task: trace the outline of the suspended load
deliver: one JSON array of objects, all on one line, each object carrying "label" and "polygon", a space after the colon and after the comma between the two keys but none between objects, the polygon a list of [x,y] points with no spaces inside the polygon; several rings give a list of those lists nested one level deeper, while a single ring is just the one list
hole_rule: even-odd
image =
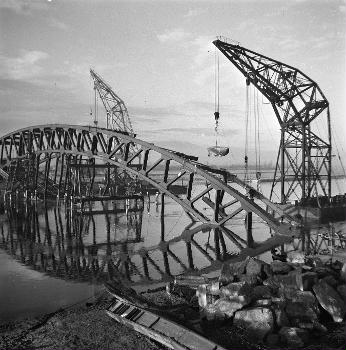
[{"label": "suspended load", "polygon": [[221,157],[225,156],[229,153],[229,149],[228,147],[216,146],[212,146],[214,147],[210,147],[206,150],[208,150],[208,156],[213,155],[216,157]]}]

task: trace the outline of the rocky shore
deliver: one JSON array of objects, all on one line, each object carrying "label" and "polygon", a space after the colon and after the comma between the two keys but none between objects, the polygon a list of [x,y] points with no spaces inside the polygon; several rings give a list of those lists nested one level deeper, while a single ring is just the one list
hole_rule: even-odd
[{"label": "rocky shore", "polygon": [[346,290],[346,265],[337,261],[332,263],[324,263],[318,258],[308,258],[301,252],[292,252],[287,255],[287,261],[276,260],[269,264],[255,258],[249,258],[241,262],[224,265],[218,281],[208,282],[199,284],[196,291],[201,315],[210,325],[225,322],[231,327],[235,327],[244,330],[252,341],[267,347],[278,348],[287,347],[302,348],[310,345],[318,338],[327,340],[323,348],[327,348],[333,345],[328,339],[336,329],[339,333],[338,338],[335,342],[334,346],[345,348],[345,337],[340,334],[345,334]]}]

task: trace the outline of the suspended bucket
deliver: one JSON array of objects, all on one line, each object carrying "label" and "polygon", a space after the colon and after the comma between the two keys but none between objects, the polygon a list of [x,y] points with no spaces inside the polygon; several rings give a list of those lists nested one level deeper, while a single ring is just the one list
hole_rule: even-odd
[{"label": "suspended bucket", "polygon": [[207,148],[208,152],[208,156],[213,155],[216,157],[221,157],[226,156],[229,152],[229,148],[227,147],[218,146],[215,146]]}]

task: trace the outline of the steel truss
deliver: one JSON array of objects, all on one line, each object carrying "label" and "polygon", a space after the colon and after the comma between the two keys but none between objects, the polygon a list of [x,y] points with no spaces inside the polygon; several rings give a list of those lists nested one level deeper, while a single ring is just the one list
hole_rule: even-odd
[{"label": "steel truss", "polygon": [[[1,169],[7,173],[14,160],[19,161],[30,159],[36,159],[35,172],[39,173],[39,166],[43,166],[46,193],[50,180],[55,184],[59,196],[73,196],[75,192],[71,185],[71,172],[67,169],[72,159],[80,159],[91,164],[105,163],[122,169],[133,176],[154,186],[161,195],[161,202],[164,203],[165,196],[169,196],[196,220],[211,227],[224,227],[229,223],[238,218],[242,218],[244,214],[248,214],[250,224],[253,213],[266,223],[273,231],[279,234],[291,236],[298,233],[291,224],[294,220],[261,194],[242,182],[234,175],[221,171],[216,171],[202,164],[196,162],[196,158],[158,147],[153,144],[139,140],[133,136],[106,129],[69,125],[56,125],[52,124],[25,128],[6,135],[0,138],[1,155],[0,159]],[[171,190],[171,186],[179,180],[186,179],[186,192],[184,196],[180,196]],[[206,215],[204,208],[206,204],[213,210],[213,216]],[[138,151],[134,154],[130,154],[129,150],[131,145],[137,146]],[[138,165],[137,159],[143,155],[143,163]],[[201,188],[201,179],[207,184],[206,188]],[[251,227],[249,223],[248,234],[251,236]],[[270,208],[271,214],[265,209]],[[160,169],[159,175],[155,171]]]},{"label": "steel truss", "polygon": [[[272,198],[274,187],[280,183],[281,203],[285,203],[291,199],[302,199],[302,203],[307,202],[310,197],[321,195],[331,197],[331,138],[329,104],[326,98],[317,84],[298,69],[250,50],[226,39],[218,38],[213,43],[244,76],[248,85],[252,84],[268,99],[272,106],[281,129],[281,140],[277,160],[273,184],[270,198]],[[326,129],[324,135],[317,123],[317,119]]]}]

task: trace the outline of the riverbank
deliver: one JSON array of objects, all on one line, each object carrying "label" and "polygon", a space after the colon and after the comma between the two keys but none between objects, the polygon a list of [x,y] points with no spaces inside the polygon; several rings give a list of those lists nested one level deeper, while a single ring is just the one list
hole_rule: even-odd
[{"label": "riverbank", "polygon": [[[58,350],[123,350],[163,350],[164,348],[161,344],[157,344],[133,330],[113,321],[104,311],[109,304],[112,298],[104,291],[94,302],[87,302],[37,318],[21,320],[10,324],[0,325],[0,350],[31,350],[35,349]],[[343,323],[329,327],[328,333],[317,338],[302,350],[336,350],[343,349],[346,342],[345,321]],[[264,350],[269,348],[261,344],[252,344],[251,349]],[[236,340],[239,335],[230,330],[226,335]],[[290,349],[286,347],[271,347],[270,350]],[[244,349],[244,344],[240,347],[234,346],[238,349]],[[214,333],[215,338],[219,336]],[[219,334],[223,338],[225,335]]]},{"label": "riverbank", "polygon": [[25,350],[34,349],[57,350],[98,350],[114,349],[139,350],[161,350],[162,346],[157,345],[149,339],[130,329],[114,321],[106,315],[105,310],[110,302],[110,296],[106,293],[102,293],[95,301],[85,303],[38,318],[21,320],[10,324],[0,325],[0,350]]}]

